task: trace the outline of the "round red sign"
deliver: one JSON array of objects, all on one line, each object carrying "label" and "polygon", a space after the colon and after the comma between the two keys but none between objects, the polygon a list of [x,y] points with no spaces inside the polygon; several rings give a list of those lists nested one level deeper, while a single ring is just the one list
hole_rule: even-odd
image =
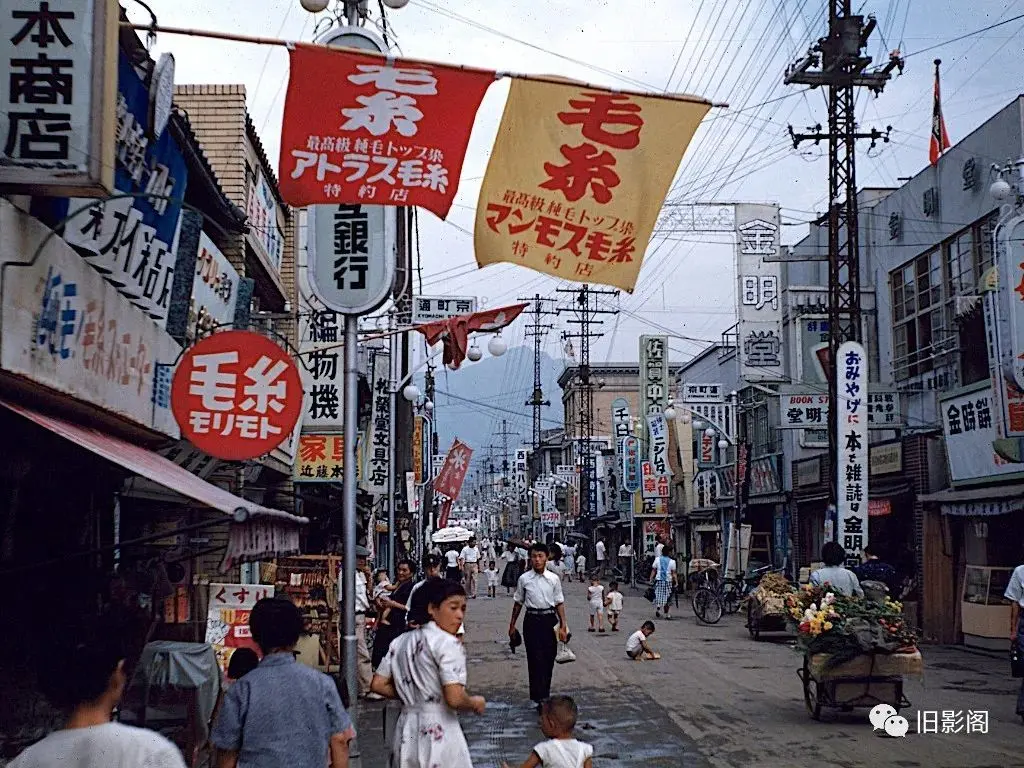
[{"label": "round red sign", "polygon": [[171,407],[183,437],[208,455],[227,460],[245,460],[266,454],[291,436],[302,409],[303,391],[298,369],[288,352],[266,336],[248,331],[227,331],[213,334],[189,348],[183,356],[173,377]]}]

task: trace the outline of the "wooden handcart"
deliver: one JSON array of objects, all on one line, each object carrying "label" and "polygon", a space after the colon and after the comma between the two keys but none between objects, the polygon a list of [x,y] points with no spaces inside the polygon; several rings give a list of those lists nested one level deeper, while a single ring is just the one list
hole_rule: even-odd
[{"label": "wooden handcart", "polygon": [[836,666],[828,667],[828,654],[805,654],[803,667],[796,671],[802,682],[805,704],[812,719],[820,720],[823,708],[851,711],[856,708],[872,708],[879,704],[889,704],[898,711],[912,704],[903,694],[903,676],[909,674],[921,674],[923,665],[920,653],[916,651],[912,653],[878,654],[863,654]]},{"label": "wooden handcart", "polygon": [[774,632],[787,631],[788,627],[785,600],[783,596],[770,594],[760,595],[756,591],[747,598],[747,615],[746,626],[750,635],[755,641],[759,641],[761,632]]}]

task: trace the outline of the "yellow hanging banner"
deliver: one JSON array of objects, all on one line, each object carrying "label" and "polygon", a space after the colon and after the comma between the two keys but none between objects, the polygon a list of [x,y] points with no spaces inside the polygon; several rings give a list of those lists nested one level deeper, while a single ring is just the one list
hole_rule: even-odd
[{"label": "yellow hanging banner", "polygon": [[632,292],[661,206],[686,147],[711,105],[708,101],[646,97],[605,91],[572,83],[558,84],[514,79],[480,193],[473,237],[478,266],[507,261],[571,281],[603,284]]}]

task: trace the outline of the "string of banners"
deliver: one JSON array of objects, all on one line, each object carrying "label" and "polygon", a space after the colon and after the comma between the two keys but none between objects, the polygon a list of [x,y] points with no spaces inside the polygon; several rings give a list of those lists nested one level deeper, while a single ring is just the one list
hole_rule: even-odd
[{"label": "string of banners", "polygon": [[[507,261],[569,281],[599,283],[632,292],[659,212],[682,156],[712,104],[701,98],[621,93],[565,80],[533,79],[512,75],[512,85],[481,188],[476,211],[474,242],[478,266]],[[323,46],[296,44],[290,46],[290,73],[283,120],[280,162],[280,191],[286,203],[299,207],[322,204],[420,206],[445,219],[457,192],[468,143],[479,106],[489,86],[502,75],[492,71],[393,58]]]}]

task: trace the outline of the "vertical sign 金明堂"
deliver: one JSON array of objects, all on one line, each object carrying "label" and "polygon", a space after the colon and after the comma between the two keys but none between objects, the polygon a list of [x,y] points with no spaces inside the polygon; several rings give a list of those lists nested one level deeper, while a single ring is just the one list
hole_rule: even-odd
[{"label": "vertical sign \u91d1\u660e\u5802", "polygon": [[710,106],[707,101],[658,98],[611,92],[576,84],[513,80],[479,195],[474,232],[475,255],[479,266],[506,261],[571,281],[597,283],[632,291],[665,194],[690,140]]},{"label": "vertical sign \u91d1\u660e\u5802", "polygon": [[371,383],[372,399],[370,430],[372,437],[366,460],[367,470],[364,474],[365,488],[369,493],[382,496],[388,494],[390,482],[390,390],[390,354],[379,350],[373,355],[373,370]]},{"label": "vertical sign \u91d1\u660e\u5802", "polygon": [[8,0],[0,7],[0,61],[5,74],[0,80],[0,189],[56,197],[62,195],[106,195],[114,188],[113,149],[115,91],[105,86],[117,76],[118,36],[118,4],[112,0],[78,0],[74,2],[42,2],[38,0]]},{"label": "vertical sign \u91d1\u660e\u5802", "polygon": [[868,544],[868,419],[867,402],[868,362],[862,345],[857,342],[848,341],[839,346],[837,371],[839,407],[836,420],[837,472],[837,500],[838,540],[846,552],[848,565],[860,564],[860,555]]},{"label": "vertical sign \u91d1\u660e\u5802", "polygon": [[778,255],[780,248],[779,240],[780,218],[778,205],[737,204],[735,218],[737,245],[738,308],[739,324],[740,377],[745,381],[785,381],[782,342],[781,271],[779,262],[764,260]]},{"label": "vertical sign \u91d1\u660e\u5802", "polygon": [[337,311],[311,308],[300,315],[299,322],[299,357],[301,361],[300,371],[304,390],[302,424],[304,430],[324,432],[341,431],[343,427],[342,397],[344,383],[343,350],[339,317]]}]

